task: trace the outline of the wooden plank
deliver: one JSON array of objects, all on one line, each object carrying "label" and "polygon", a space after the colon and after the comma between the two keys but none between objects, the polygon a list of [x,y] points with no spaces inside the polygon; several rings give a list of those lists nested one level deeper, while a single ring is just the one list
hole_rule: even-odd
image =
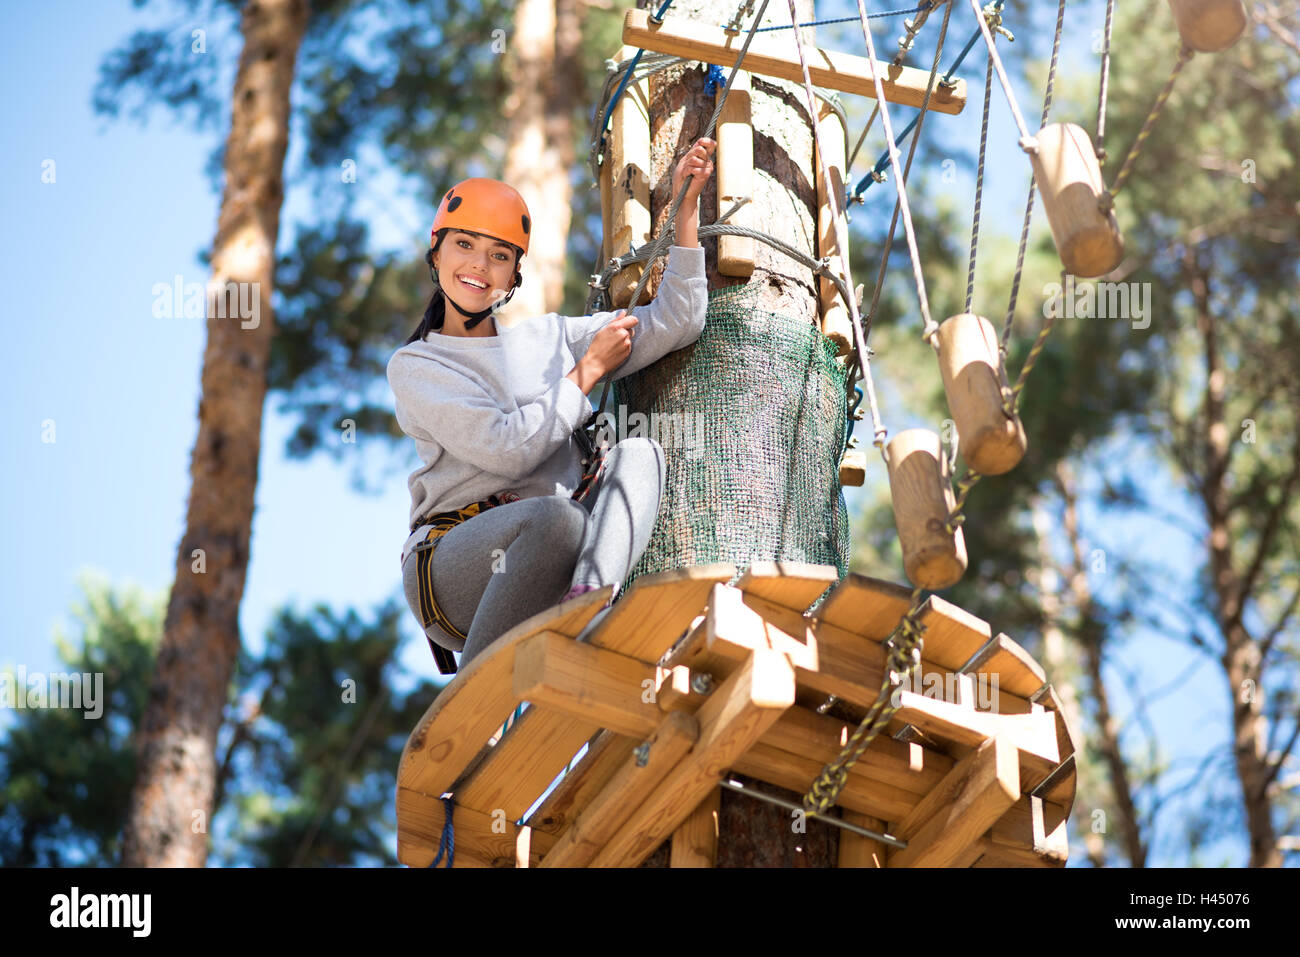
[{"label": "wooden plank", "polygon": [[[612,648],[622,654],[653,664],[687,631],[695,617],[702,613],[713,584],[730,580],[737,572],[735,565],[719,563],[689,567],[643,576],[635,580],[626,593],[619,598],[587,640],[596,645]],[[608,634],[618,634],[617,647],[604,638]]]},{"label": "wooden plank", "polygon": [[580,721],[627,735],[643,734],[656,727],[663,715],[655,702],[655,666],[548,631],[532,637],[517,648],[513,687],[516,695],[545,710],[563,713]]},{"label": "wooden plank", "polygon": [[986,741],[954,766],[938,787],[925,798],[896,826],[894,833],[909,843],[906,849],[892,849],[887,858],[887,867],[948,867],[1010,808],[1020,796],[1019,764],[1016,746],[1007,736],[999,735]]},{"label": "wooden plank", "polygon": [[[611,255],[623,255],[633,246],[639,248],[651,239],[650,189],[651,153],[649,118],[649,80],[642,79],[628,84],[613,111],[608,134],[608,155],[611,169],[610,230]],[[615,308],[627,307],[645,264],[634,263],[621,270],[610,282],[611,302]],[[636,54],[636,48],[624,45],[620,58],[625,60]],[[642,294],[647,301],[654,296],[648,285]]]},{"label": "wooden plank", "polygon": [[899,689],[897,693],[901,705],[896,714],[899,718],[940,739],[954,741],[977,749],[988,739],[1000,734],[1008,736],[1019,752],[1023,786],[1027,791],[1042,782],[1059,763],[1054,717],[1046,711],[1031,714],[1015,715],[987,713]]},{"label": "wooden plank", "polygon": [[[750,78],[746,71],[737,71],[725,93],[726,98],[716,124],[717,213],[714,219],[720,219],[742,196],[751,199],[726,221],[731,225],[753,228],[753,129],[751,123]],[[717,268],[721,275],[746,279],[752,275],[755,263],[756,241],[753,237],[721,233],[717,238],[718,247]],[[719,85],[715,97],[720,102],[724,95],[724,89]]]},{"label": "wooden plank", "polygon": [[705,798],[673,832],[670,855],[670,868],[711,868],[715,866],[718,843],[718,817],[720,805],[721,789],[716,787],[709,791]]},{"label": "wooden plank", "polygon": [[936,595],[929,595],[919,618],[926,629],[923,637],[925,658],[950,671],[957,672],[982,647],[988,642],[991,636],[991,628],[987,622]]},{"label": "wooden plank", "polygon": [[649,740],[649,750],[644,764],[633,754],[628,754],[618,769],[590,803],[567,828],[541,862],[541,867],[573,867],[588,866],[636,808],[642,805],[648,795],[678,766],[700,737],[700,725],[694,717],[680,712],[675,712],[664,717],[662,723]]},{"label": "wooden plank", "polygon": [[538,798],[564,769],[589,738],[599,729],[592,723],[575,720],[566,715],[534,706],[526,710],[479,767],[455,792],[458,806],[472,807],[485,812],[503,811],[509,820],[520,820]]},{"label": "wooden plank", "polygon": [[851,633],[879,642],[890,636],[909,607],[911,591],[902,586],[850,572],[830,593],[812,615],[817,620]]},{"label": "wooden plank", "polygon": [[[578,751],[602,726],[593,720],[534,706],[527,711],[457,794],[458,801],[482,810],[504,808],[512,820],[521,818]],[[732,578],[737,570],[731,564],[715,564],[665,572],[638,578],[585,640],[590,644],[652,665],[669,649],[703,607],[709,589],[718,581]]]},{"label": "wooden plank", "polygon": [[999,633],[983,645],[961,668],[963,672],[975,674],[996,675],[1000,686],[1013,693],[1028,699],[1046,682],[1045,672],[1026,650],[1004,633]]},{"label": "wooden plank", "polygon": [[[887,844],[846,829],[840,829],[839,834],[839,845],[837,866],[841,868],[881,868],[885,866]],[[842,819],[849,823],[881,832],[886,832],[886,822],[851,810],[841,809]]]},{"label": "wooden plank", "polygon": [[691,751],[636,810],[592,862],[594,866],[636,866],[668,836],[720,780],[734,761],[748,750],[794,701],[795,684],[793,671],[783,654],[766,649],[754,650],[749,660],[710,695],[697,714],[701,736]]},{"label": "wooden plank", "polygon": [[548,630],[576,637],[612,595],[613,586],[605,586],[541,613],[520,624],[467,664],[434,700],[409,737],[399,762],[398,784],[421,793],[438,796],[447,791],[518,704],[511,679],[515,647],[533,635]]},{"label": "wooden plank", "polygon": [[[454,868],[473,866],[511,867],[516,865],[516,853],[520,827],[502,816],[494,817],[471,808],[456,806],[453,811],[455,850]],[[442,800],[399,786],[397,790],[398,816],[406,824],[399,838],[398,860],[409,867],[428,867],[436,856],[444,826],[445,812]],[[549,834],[532,841],[528,863],[535,864],[555,840]]]},{"label": "wooden plank", "polygon": [[[733,770],[801,794],[806,794],[823,769],[824,763],[766,745],[761,740],[732,762]],[[909,812],[919,799],[916,794],[870,779],[851,769],[848,779],[837,800],[837,806],[887,820],[899,820]]]},{"label": "wooden plank", "polygon": [[830,587],[838,582],[839,576],[835,566],[795,562],[763,561],[752,563],[741,576],[734,587],[750,596],[764,599],[797,612],[802,613]]},{"label": "wooden plank", "polygon": [[542,830],[558,836],[590,802],[615,772],[635,746],[640,743],[640,739],[619,734],[603,729],[587,742],[589,748],[527,820],[535,830]]},{"label": "wooden plank", "polygon": [[[747,36],[747,30],[729,37],[723,29],[682,17],[669,16],[659,25],[649,23],[649,11],[632,9],[625,14],[622,38],[624,42],[643,48],[729,68],[734,65]],[[870,59],[854,55],[805,47],[812,84],[825,88],[875,98],[876,93]],[[800,58],[793,39],[772,37],[758,33],[751,42],[741,66],[750,72],[802,83],[803,75]],[[887,102],[922,108],[930,71],[876,61],[875,68],[879,75]],[[933,111],[948,114],[961,113],[966,101],[966,81],[958,79],[952,89],[936,85],[928,108]]]}]

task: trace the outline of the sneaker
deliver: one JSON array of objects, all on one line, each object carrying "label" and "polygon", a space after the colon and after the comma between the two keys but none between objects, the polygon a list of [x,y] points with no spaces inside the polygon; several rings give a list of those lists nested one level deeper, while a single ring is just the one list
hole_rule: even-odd
[{"label": "sneaker", "polygon": [[597,589],[600,586],[582,584],[578,584],[571,587],[565,595],[560,600],[558,604],[562,604],[580,595]]}]

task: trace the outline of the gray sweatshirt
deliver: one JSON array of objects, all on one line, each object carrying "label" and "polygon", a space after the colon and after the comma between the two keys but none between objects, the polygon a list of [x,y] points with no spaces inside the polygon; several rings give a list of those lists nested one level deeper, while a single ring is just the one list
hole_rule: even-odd
[{"label": "gray sweatshirt", "polygon": [[[619,314],[613,310],[578,318],[551,313],[507,325],[498,322],[496,337],[451,337],[436,331],[397,350],[387,363],[387,378],[395,398],[395,415],[402,430],[414,439],[422,464],[407,479],[411,495],[410,524],[427,513],[461,508],[494,494],[510,492],[521,498],[572,493],[581,479],[581,452],[571,433],[592,414],[591,400],[566,375],[588,349],[596,333]],[[650,303],[630,310],[639,320],[634,329],[631,355],[614,374],[615,380],[640,370],[668,353],[693,343],[703,331],[708,300],[704,248],[672,246],[657,294]]]}]

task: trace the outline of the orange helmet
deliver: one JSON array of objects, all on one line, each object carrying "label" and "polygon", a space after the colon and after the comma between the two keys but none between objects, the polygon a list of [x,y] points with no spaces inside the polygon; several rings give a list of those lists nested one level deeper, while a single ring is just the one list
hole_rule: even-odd
[{"label": "orange helmet", "polygon": [[516,246],[525,254],[528,250],[531,221],[526,204],[518,191],[504,182],[487,178],[472,178],[461,181],[445,194],[437,211],[431,232],[431,246],[435,243],[438,232],[444,229],[460,229],[492,237]]}]

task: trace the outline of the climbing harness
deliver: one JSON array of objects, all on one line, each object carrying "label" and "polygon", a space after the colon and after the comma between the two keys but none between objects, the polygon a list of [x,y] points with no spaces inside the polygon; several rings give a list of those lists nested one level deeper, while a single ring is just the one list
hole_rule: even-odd
[{"label": "climbing harness", "polygon": [[457,667],[452,652],[434,641],[427,634],[430,625],[435,624],[448,634],[465,641],[468,637],[453,624],[439,605],[434,594],[431,569],[434,552],[441,537],[470,518],[490,508],[518,500],[518,496],[509,491],[472,504],[465,508],[433,513],[416,522],[411,531],[427,525],[430,529],[425,538],[413,547],[413,551],[417,556],[417,586],[422,626],[426,630],[426,637],[441,674],[455,674]]}]

